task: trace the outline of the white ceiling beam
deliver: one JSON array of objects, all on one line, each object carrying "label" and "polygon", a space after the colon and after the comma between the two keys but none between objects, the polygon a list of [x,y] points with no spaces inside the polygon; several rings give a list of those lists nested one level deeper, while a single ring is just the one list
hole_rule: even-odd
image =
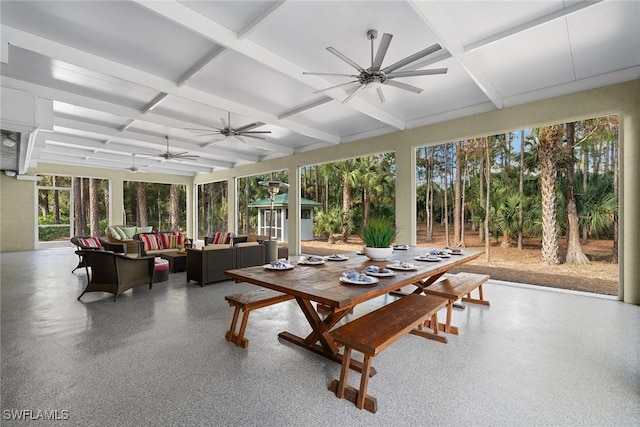
[{"label": "white ceiling beam", "polygon": [[[210,40],[244,55],[262,64],[280,72],[291,78],[318,90],[327,87],[327,81],[315,76],[303,75],[304,69],[248,39],[238,39],[236,33],[187,7],[175,1],[156,1],[134,0],[139,4],[174,22],[200,34]],[[404,130],[406,125],[404,121],[358,98],[346,104],[350,107],[398,129]],[[292,122],[285,120],[278,122],[260,119],[262,121],[291,129]],[[342,102],[344,95],[331,95],[335,100]],[[340,142],[305,134],[305,135],[335,143]],[[245,114],[253,117],[260,118],[255,115]]]},{"label": "white ceiling beam", "polygon": [[[85,160],[107,161],[116,162],[127,164],[132,162],[132,153],[117,153],[102,151],[99,149],[93,149],[64,142],[59,140],[72,140],[72,138],[66,137],[64,138],[55,138],[47,141],[46,146],[40,150],[40,153],[44,153],[68,155],[85,158]],[[178,169],[202,172],[207,172],[219,166],[207,163],[198,163],[197,161],[181,162],[167,162],[161,158],[143,154],[136,154],[136,162],[141,159],[145,165],[154,165],[160,167],[165,164],[169,163],[166,168],[171,169]]]},{"label": "white ceiling beam", "polygon": [[[279,120],[274,116],[258,109],[246,106],[230,100],[186,86],[177,87],[174,82],[146,72],[46,39],[2,24],[1,30],[6,41],[11,44],[42,55],[55,58],[65,62],[132,82],[139,85],[214,107],[256,119],[263,122],[280,126],[301,134],[336,144],[340,142],[340,137],[305,125],[285,120]],[[186,127],[192,127],[196,123],[192,123]],[[159,5],[166,2],[158,2]],[[204,19],[201,15],[197,15]]]},{"label": "white ceiling beam", "polygon": [[567,7],[537,19],[532,20],[525,23],[488,37],[473,43],[466,45],[463,50],[466,52],[470,52],[523,32],[540,26],[558,19],[563,18],[582,10],[602,2],[604,0],[595,0],[593,1],[584,1],[577,3],[575,3]]},{"label": "white ceiling beam", "polygon": [[316,107],[324,104],[333,100],[332,98],[328,97],[324,97],[314,101],[310,102],[303,105],[298,106],[292,109],[286,111],[282,113],[278,116],[279,120],[302,112]]},{"label": "white ceiling beam", "polygon": [[484,73],[482,69],[477,63],[474,58],[464,52],[464,48],[457,35],[454,29],[453,23],[448,21],[439,8],[437,2],[410,0],[409,3],[420,17],[429,27],[433,31],[443,48],[450,52],[453,57],[459,63],[469,76],[498,109],[503,109],[503,101],[502,97],[488,77]]},{"label": "white ceiling beam", "polygon": [[[132,159],[128,162],[122,162],[106,160],[100,160],[92,158],[86,161],[85,156],[80,155],[68,154],[63,155],[57,154],[59,149],[57,147],[55,152],[51,151],[43,150],[40,161],[42,162],[63,163],[69,165],[76,165],[86,167],[91,167],[111,169],[121,169],[125,170],[132,165]],[[148,169],[145,168],[144,172],[166,174],[189,176],[193,176],[198,173],[208,173],[213,172],[213,169],[209,169],[197,171],[189,165],[180,164],[175,162],[165,162],[161,163],[148,165]],[[136,156],[136,166],[140,167],[138,164],[139,158]]]},{"label": "white ceiling beam", "polygon": [[238,32],[237,36],[240,40],[246,37],[262,25],[269,16],[285,3],[285,1],[272,1],[268,9],[258,16],[251,22],[241,30]]},{"label": "white ceiling beam", "polygon": [[181,87],[194,75],[207,65],[222,53],[225,49],[220,46],[216,46],[209,51],[206,55],[193,65],[180,77],[176,83],[176,86]]}]

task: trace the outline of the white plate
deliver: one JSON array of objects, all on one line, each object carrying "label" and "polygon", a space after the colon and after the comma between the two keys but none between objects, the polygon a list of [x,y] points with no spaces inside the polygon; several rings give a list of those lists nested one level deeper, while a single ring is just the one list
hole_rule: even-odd
[{"label": "white plate", "polygon": [[390,277],[395,275],[396,274],[392,271],[382,272],[372,272],[365,270],[363,270],[364,273],[369,276],[380,277]]},{"label": "white plate", "polygon": [[332,255],[326,257],[326,260],[333,261],[344,261],[348,259],[348,257],[343,255]]},{"label": "white plate", "polygon": [[278,271],[283,271],[290,270],[294,268],[294,265],[290,264],[290,265],[284,268],[280,268],[275,266],[272,266],[271,264],[267,264],[263,266],[264,269]]},{"label": "white plate", "polygon": [[452,250],[451,255],[463,255],[463,252],[461,251],[457,252],[453,252]]},{"label": "white plate", "polygon": [[448,253],[442,253],[438,255],[440,258],[449,258],[452,256]]},{"label": "white plate", "polygon": [[417,270],[417,268],[416,266],[408,267],[403,267],[397,264],[390,264],[386,265],[386,269],[387,268],[400,271],[408,271]]},{"label": "white plate", "polygon": [[302,265],[320,265],[325,264],[325,262],[324,260],[316,261],[312,261],[302,260],[297,262],[297,264]]},{"label": "white plate", "polygon": [[374,277],[369,277],[370,281],[363,281],[351,280],[344,276],[340,276],[340,281],[347,284],[360,285],[372,285],[376,283],[378,283],[378,279]]},{"label": "white plate", "polygon": [[398,244],[400,245],[393,245],[393,249],[396,250],[408,250],[408,246],[403,244]]},{"label": "white plate", "polygon": [[435,262],[441,261],[440,260],[440,259],[436,257],[437,258],[429,258],[425,256],[417,256],[413,259],[420,261]]}]

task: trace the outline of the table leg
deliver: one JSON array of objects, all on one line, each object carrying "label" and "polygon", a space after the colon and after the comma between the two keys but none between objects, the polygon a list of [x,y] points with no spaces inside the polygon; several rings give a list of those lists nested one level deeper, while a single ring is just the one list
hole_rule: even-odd
[{"label": "table leg", "polygon": [[[350,311],[351,307],[329,313],[323,321],[309,300],[296,297],[298,303],[311,327],[312,331],[305,339],[285,331],[277,335],[284,340],[332,360],[341,364],[344,356],[339,353],[338,347],[330,334],[330,330]],[[362,373],[363,366],[362,362],[350,359],[350,368],[358,372]],[[376,372],[375,368],[371,367],[370,372],[370,376],[374,376]]]}]

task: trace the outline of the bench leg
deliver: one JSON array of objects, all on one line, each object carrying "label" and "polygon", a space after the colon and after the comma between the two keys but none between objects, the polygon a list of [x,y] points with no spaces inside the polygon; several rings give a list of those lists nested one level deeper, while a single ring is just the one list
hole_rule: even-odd
[{"label": "bench leg", "polygon": [[371,356],[365,353],[363,364],[363,371],[361,375],[360,387],[357,400],[356,405],[359,409],[363,409],[365,405],[365,400],[367,396],[367,390],[369,377],[369,373],[371,365]]},{"label": "bench leg", "polygon": [[344,393],[347,383],[350,362],[351,352],[351,348],[346,347],[343,356],[343,360],[341,366],[341,372],[337,390],[335,395],[339,398],[344,398]]},{"label": "bench leg", "polygon": [[475,299],[471,297],[471,292],[464,297],[463,296],[462,301],[478,304],[487,306],[491,306],[490,305],[489,301],[485,300],[484,301],[482,285],[481,285],[477,288],[479,292],[479,299]]},{"label": "bench leg", "polygon": [[348,372],[350,368],[351,348],[345,347],[342,364],[340,378],[339,380],[333,380],[328,387],[330,391],[334,392],[337,397],[346,399],[353,403],[360,409],[365,409],[373,413],[377,412],[377,399],[366,394],[371,369],[371,356],[364,355],[363,368],[361,375],[360,389],[357,389],[347,384]]},{"label": "bench leg", "polygon": [[240,330],[237,335],[235,332],[241,308],[236,305],[234,312],[231,324],[230,329],[225,335],[225,339],[236,344],[236,345],[244,348],[248,348],[248,340],[244,338],[244,334],[246,327],[250,311],[244,311],[241,323]]}]

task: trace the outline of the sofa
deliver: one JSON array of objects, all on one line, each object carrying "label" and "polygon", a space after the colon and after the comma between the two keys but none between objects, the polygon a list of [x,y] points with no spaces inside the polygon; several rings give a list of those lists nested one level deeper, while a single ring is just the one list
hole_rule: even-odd
[{"label": "sofa", "polygon": [[187,255],[187,282],[192,280],[203,286],[208,283],[222,281],[230,279],[225,275],[225,271],[232,269],[263,265],[265,257],[265,246],[256,242],[242,242],[232,246],[229,244],[214,244],[206,245],[201,249],[190,248],[186,249]]},{"label": "sofa", "polygon": [[111,225],[105,231],[106,238],[104,238],[107,242],[115,244],[126,244],[126,254],[134,254],[138,253],[138,244],[133,240],[133,236],[138,233],[152,232],[152,226],[142,227],[122,225]]},{"label": "sofa", "polygon": [[186,237],[185,233],[177,232],[141,232],[134,235],[133,239],[137,246],[135,253],[137,253],[139,257],[148,256],[159,256],[164,253],[175,252],[192,246],[192,241]]}]

